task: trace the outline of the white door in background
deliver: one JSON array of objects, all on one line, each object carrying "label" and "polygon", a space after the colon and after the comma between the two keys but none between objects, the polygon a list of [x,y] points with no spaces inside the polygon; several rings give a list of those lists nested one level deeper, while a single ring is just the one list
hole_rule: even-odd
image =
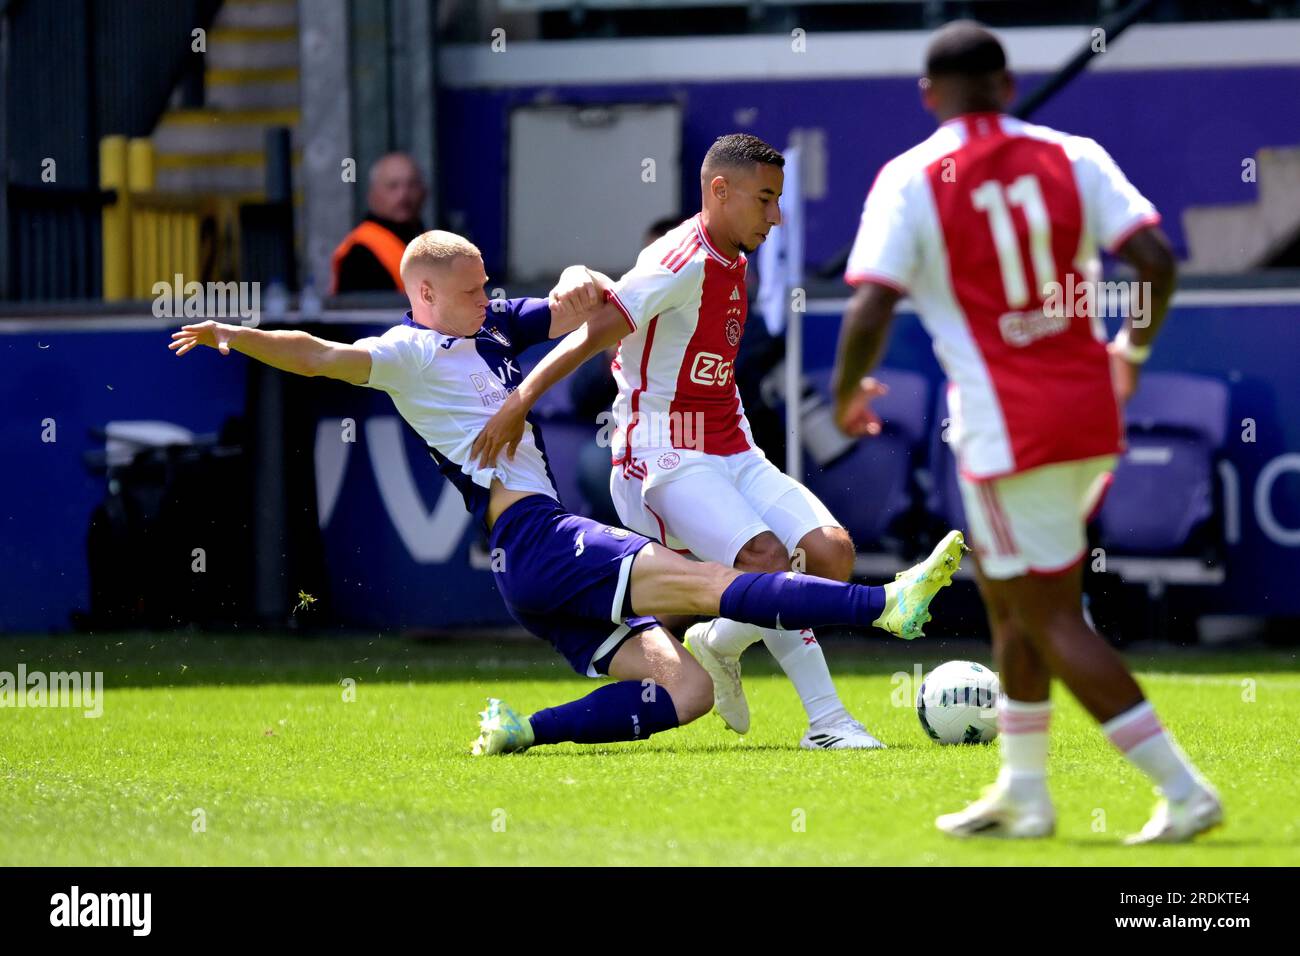
[{"label": "white door in background", "polygon": [[579,262],[617,277],[633,265],[646,229],[658,219],[682,212],[680,175],[681,109],[675,104],[611,104],[598,106],[532,106],[513,109],[509,123],[508,272],[515,281],[553,280],[565,266]]}]

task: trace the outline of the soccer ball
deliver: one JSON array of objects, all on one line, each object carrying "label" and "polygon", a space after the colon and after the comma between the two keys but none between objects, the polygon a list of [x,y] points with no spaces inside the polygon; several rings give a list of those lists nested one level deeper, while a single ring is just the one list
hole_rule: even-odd
[{"label": "soccer ball", "polygon": [[937,667],[924,678],[917,696],[916,709],[921,725],[930,738],[942,744],[987,743],[997,736],[996,701],[1001,689],[997,674],[980,664],[967,661],[951,661]]}]

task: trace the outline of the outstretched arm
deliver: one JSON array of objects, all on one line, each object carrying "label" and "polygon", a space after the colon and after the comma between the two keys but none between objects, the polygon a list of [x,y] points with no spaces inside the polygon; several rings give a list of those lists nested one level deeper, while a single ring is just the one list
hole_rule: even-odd
[{"label": "outstretched arm", "polygon": [[600,351],[613,345],[634,330],[638,323],[684,304],[699,286],[692,272],[670,270],[654,257],[641,256],[637,265],[615,284],[602,274],[579,267],[567,270],[548,300],[552,313],[552,327],[574,328],[535,368],[502,405],[477,438],[470,455],[484,467],[493,467],[503,449],[511,458],[524,433],[526,413],[545,391]]},{"label": "outstretched arm", "polygon": [[493,467],[503,449],[511,458],[523,436],[527,413],[543,393],[597,353],[615,344],[630,331],[622,311],[608,301],[549,352],[528,375],[515,391],[510,394],[480,433],[471,449],[471,459],[476,460],[484,467]]},{"label": "outstretched arm", "polygon": [[304,376],[323,376],[359,385],[368,383],[371,372],[371,358],[368,350],[356,346],[323,340],[301,331],[271,331],[210,321],[186,326],[173,334],[169,348],[180,357],[199,345],[214,348],[226,356],[233,349],[274,368]]}]

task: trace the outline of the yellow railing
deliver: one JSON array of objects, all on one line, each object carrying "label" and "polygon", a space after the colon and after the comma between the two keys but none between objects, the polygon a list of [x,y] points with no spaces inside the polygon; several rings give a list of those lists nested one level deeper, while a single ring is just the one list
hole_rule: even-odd
[{"label": "yellow railing", "polygon": [[214,197],[154,193],[154,154],[151,141],[115,135],[103,138],[100,144],[100,188],[116,190],[116,202],[103,210],[103,296],[106,301],[153,298],[155,283],[191,282],[217,279],[224,271],[221,253],[226,227],[238,217],[233,201]]}]

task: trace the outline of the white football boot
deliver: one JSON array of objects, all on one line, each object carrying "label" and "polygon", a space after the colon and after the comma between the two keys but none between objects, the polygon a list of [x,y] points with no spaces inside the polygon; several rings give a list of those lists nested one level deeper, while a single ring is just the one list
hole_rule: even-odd
[{"label": "white football boot", "polygon": [[1127,845],[1139,845],[1149,843],[1174,843],[1185,842],[1221,824],[1223,817],[1223,809],[1216,790],[1204,781],[1198,781],[1198,786],[1189,797],[1181,801],[1172,801],[1161,797],[1151,818],[1139,833],[1130,836],[1123,841]]},{"label": "white football boot", "polygon": [[715,693],[714,710],[730,730],[742,735],[748,732],[750,725],[750,711],[743,689],[739,656],[722,655],[713,650],[708,641],[713,621],[693,625],[687,629],[683,643],[708,674],[713,682]]},{"label": "white football boot", "polygon": [[980,798],[961,811],[940,816],[936,820],[936,825],[941,831],[956,837],[989,837],[1019,839],[1048,837],[1053,835],[1055,827],[1055,812],[1049,798],[1031,802],[1012,801],[1008,787],[996,782],[986,789]]},{"label": "white football boot", "polygon": [[800,742],[800,747],[807,750],[835,750],[886,749],[886,745],[869,733],[861,723],[844,712],[842,716],[810,726]]}]

